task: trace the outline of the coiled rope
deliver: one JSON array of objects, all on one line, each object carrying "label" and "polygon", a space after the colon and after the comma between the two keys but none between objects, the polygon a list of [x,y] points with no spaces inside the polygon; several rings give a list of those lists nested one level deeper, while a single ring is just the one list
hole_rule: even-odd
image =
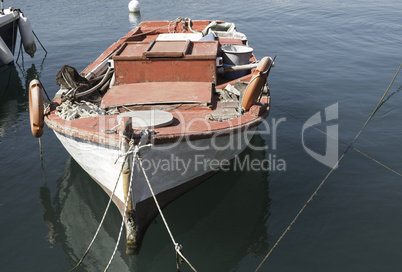
[{"label": "coiled rope", "polygon": [[386,91],[384,93],[379,102],[367,120],[353,140],[346,149],[333,167],[322,181],[317,188],[303,206],[289,225],[278,239],[274,245],[270,250],[256,269],[255,272],[257,272],[262,266],[280,242],[289,231],[304,210],[307,206],[314,198],[314,197],[318,192],[336,168],[357,139],[361,134],[381,105],[383,100],[391,87],[399,72],[402,66],[402,63],[398,69]]}]

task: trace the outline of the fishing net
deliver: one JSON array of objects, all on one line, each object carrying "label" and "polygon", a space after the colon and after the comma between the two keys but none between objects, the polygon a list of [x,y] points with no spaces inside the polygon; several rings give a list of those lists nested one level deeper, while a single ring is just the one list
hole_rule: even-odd
[{"label": "fishing net", "polygon": [[[61,69],[56,76],[56,82],[60,87],[62,89],[70,90],[69,95],[64,97],[63,100],[75,100],[75,95],[90,89],[92,85],[90,81],[84,77],[80,76],[75,68],[67,65],[64,65]],[[90,101],[96,103],[100,101],[101,97],[98,92],[93,92],[88,95],[81,98],[83,100]]]}]

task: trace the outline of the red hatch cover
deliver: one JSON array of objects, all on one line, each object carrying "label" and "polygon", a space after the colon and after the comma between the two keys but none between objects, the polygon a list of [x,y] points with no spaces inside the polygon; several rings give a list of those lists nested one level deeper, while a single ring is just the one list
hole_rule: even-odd
[{"label": "red hatch cover", "polygon": [[206,104],[211,102],[212,88],[212,84],[209,82],[150,82],[146,83],[136,83],[113,86],[104,96],[101,103],[101,108],[107,108],[120,106],[156,104],[196,103],[204,103]]},{"label": "red hatch cover", "polygon": [[155,41],[151,43],[148,49],[144,52],[144,56],[149,58],[151,57],[158,58],[171,57],[176,58],[185,56],[188,50],[191,41],[189,40],[185,41]]}]

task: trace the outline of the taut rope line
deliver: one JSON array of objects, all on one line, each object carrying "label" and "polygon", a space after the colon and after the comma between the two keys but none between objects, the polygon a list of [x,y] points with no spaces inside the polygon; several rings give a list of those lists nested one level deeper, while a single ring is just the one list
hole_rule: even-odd
[{"label": "taut rope line", "polygon": [[[116,181],[115,186],[111,194],[107,205],[105,211],[93,238],[89,245],[87,249],[80,260],[79,261],[74,268],[69,271],[70,272],[74,271],[75,269],[79,267],[85,258],[92,246],[97,236],[98,235],[107,213],[111,203],[117,187],[123,168],[124,164],[122,164],[122,166],[119,172],[119,174]],[[127,154],[125,159],[127,159],[127,158],[129,154]]]},{"label": "taut rope line", "polygon": [[[353,149],[362,155],[366,157],[379,165],[396,174],[400,176],[402,176],[402,174],[388,166],[380,162],[362,151],[354,147],[352,147]],[[313,127],[314,129],[342,143],[346,145],[347,144],[343,142],[339,139],[319,129],[314,126]]]},{"label": "taut rope line", "polygon": [[[352,147],[353,149],[362,155],[369,159],[388,170],[400,176],[402,176],[402,174],[388,166],[375,159],[374,158],[355,147]],[[312,128],[317,131],[339,142],[345,145],[349,145],[347,143],[319,129],[313,125]],[[301,121],[301,119],[287,112],[280,108],[276,108],[286,113],[296,120]],[[383,104],[384,104],[385,101],[383,101],[380,106]],[[386,100],[390,98],[388,96],[388,98]]]},{"label": "taut rope line", "polygon": [[198,272],[184,256],[181,251],[181,247],[175,240],[171,232],[166,220],[160,207],[157,200],[151,185],[144,168],[143,169],[142,161],[141,157],[138,157],[139,162],[143,173],[154,200],[158,210],[164,223],[166,228],[175,247],[175,250],[177,254],[179,254],[182,259],[190,266],[193,271]]},{"label": "taut rope line", "polygon": [[346,154],[368,124],[380,106],[384,98],[388,92],[391,87],[401,68],[402,64],[401,64],[390,84],[377,105],[365,123],[361,129],[350,144],[346,149],[333,167],[322,181],[317,188],[306,202],[298,213],[282,234],[278,239],[274,245],[264,258],[255,271],[256,272],[260,269],[265,262],[279,243],[291,228],[296,221],[307,206],[310,203],[329,177],[337,167]]},{"label": "taut rope line", "polygon": [[[126,202],[121,225],[117,241],[114,250],[108,263],[104,271],[105,272],[108,270],[111,264],[117,250],[118,245],[119,245],[123,228],[127,214],[126,215],[127,211],[130,195],[131,196],[132,189],[132,185],[134,173],[135,159],[139,150],[139,146],[136,146],[133,152],[133,157],[134,159],[132,165],[130,181],[129,185],[129,189]],[[127,153],[125,156],[125,160],[128,160],[128,155],[131,153]],[[130,144],[130,149],[132,149],[132,144]],[[123,165],[124,167],[124,162]]]}]

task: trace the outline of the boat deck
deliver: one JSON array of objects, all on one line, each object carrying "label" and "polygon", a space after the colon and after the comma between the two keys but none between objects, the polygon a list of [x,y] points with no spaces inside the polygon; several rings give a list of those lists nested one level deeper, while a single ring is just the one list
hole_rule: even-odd
[{"label": "boat deck", "polygon": [[123,105],[128,106],[136,105],[169,104],[181,103],[185,104],[192,103],[198,103],[207,105],[211,103],[212,84],[208,82],[150,82],[146,83],[136,83],[113,86],[104,96],[101,103],[101,108],[107,108],[118,107]]},{"label": "boat deck", "polygon": [[[265,96],[247,112],[242,115],[226,121],[215,121],[207,116],[223,108],[216,92],[217,89],[224,89],[228,83],[233,85],[238,81],[250,81],[252,76],[249,70],[244,76],[229,80],[217,72],[217,63],[222,54],[221,46],[226,43],[235,44],[243,44],[242,39],[227,38],[223,37],[212,40],[198,41],[184,40],[162,40],[167,37],[171,36],[173,31],[180,35],[185,32],[194,35],[183,24],[172,25],[168,22],[142,22],[138,27],[112,45],[81,73],[85,76],[90,74],[106,61],[113,59],[115,84],[103,95],[100,107],[104,109],[118,108],[119,114],[131,110],[139,111],[156,109],[166,111],[173,115],[173,122],[168,126],[154,129],[155,133],[153,137],[156,142],[162,143],[176,140],[180,138],[197,139],[215,137],[214,134],[225,135],[257,126],[265,119],[269,112],[270,95]],[[61,100],[56,98],[48,111],[46,122],[52,129],[72,137],[77,137],[86,140],[118,147],[121,139],[115,129],[118,125],[117,115],[110,115],[82,118],[69,121],[63,120],[55,114],[55,108]],[[202,31],[211,21],[194,21],[192,26],[194,30]],[[251,53],[250,62],[256,62],[255,55]],[[161,34],[163,39],[157,39]]]}]

